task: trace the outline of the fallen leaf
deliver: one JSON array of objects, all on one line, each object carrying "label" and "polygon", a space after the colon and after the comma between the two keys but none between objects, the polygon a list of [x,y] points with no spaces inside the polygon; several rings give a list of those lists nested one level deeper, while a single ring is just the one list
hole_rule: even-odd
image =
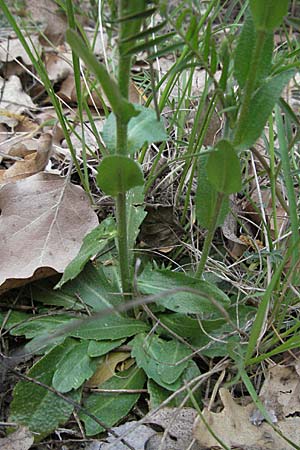
[{"label": "fallen leaf", "polygon": [[[15,38],[9,38],[0,41],[0,61],[4,63],[15,61],[17,59],[21,59],[25,65],[32,65],[31,61],[26,51],[18,38],[14,37]],[[32,34],[30,38],[25,36],[25,40],[30,49],[33,53],[37,52],[39,55],[41,52],[41,47],[39,43],[38,35]]]},{"label": "fallen leaf", "polygon": [[[91,152],[97,153],[99,148],[99,144],[91,126],[89,121],[85,121],[84,124],[84,130],[83,128],[84,134],[85,144],[87,148],[87,154],[91,154]],[[83,147],[82,134],[82,129],[81,124],[78,124],[73,131],[70,135],[71,141],[75,150],[76,150],[76,154],[81,155]],[[103,128],[104,119],[97,117],[94,120],[93,126],[98,130],[99,135]],[[61,143],[61,147],[60,149],[64,148],[70,153],[68,145],[65,139]]]},{"label": "fallen leaf", "polygon": [[[205,421],[210,428],[221,441],[230,448],[235,448],[243,450],[265,450],[269,449],[276,450],[291,450],[294,448],[276,433],[268,423],[263,423],[259,426],[255,426],[251,421],[251,417],[255,408],[253,401],[245,406],[239,405],[232,397],[228,389],[220,388],[220,395],[224,408],[221,412],[217,413],[211,411],[206,408],[202,411],[203,421],[199,416],[195,422],[193,433],[200,445],[204,447],[220,449],[223,448],[220,444],[210,432],[204,422]],[[298,444],[300,437],[300,417],[292,417],[283,421],[279,421],[277,425],[280,432],[294,442]]]},{"label": "fallen leaf", "polygon": [[[192,434],[193,424],[197,415],[197,411],[195,409],[186,407],[180,408],[169,408],[165,407],[154,413],[150,413],[144,423],[147,423],[158,426],[166,430],[166,436],[162,433],[157,433],[149,439],[144,448],[148,450],[155,450],[159,448],[163,450],[180,450],[188,448],[192,450],[201,450],[197,442],[193,443],[193,436]],[[164,442],[163,446],[160,445]]]},{"label": "fallen leaf", "polygon": [[269,370],[265,381],[260,392],[260,398],[266,403],[271,404],[278,413],[278,415],[283,415],[285,418],[295,414],[300,415],[300,398],[298,394],[300,391],[300,377],[295,367],[287,367],[276,365]]},{"label": "fallen leaf", "polygon": [[[123,424],[117,427],[113,427],[112,430],[115,434],[113,436],[110,432],[105,440],[109,443],[103,443],[99,449],[104,450],[112,450],[112,444],[113,446],[113,450],[128,450],[128,446],[120,442],[114,443],[118,438],[115,436],[121,436],[125,433],[124,439],[127,443],[131,445],[135,450],[142,450],[146,449],[145,445],[148,439],[156,433],[149,427],[140,424],[136,421],[131,421]],[[96,450],[96,448],[88,445],[85,450]]]},{"label": "fallen leaf", "polygon": [[[67,21],[66,16],[63,11],[54,0],[25,0],[25,6],[26,12],[30,17],[35,24],[39,23],[44,35],[50,40],[52,44],[57,45],[61,44],[65,38],[65,34],[67,27]],[[45,40],[41,39],[43,44],[50,44]]]},{"label": "fallen leaf", "polygon": [[141,248],[155,248],[165,253],[169,250],[171,251],[174,247],[174,245],[178,244],[180,236],[182,236],[183,231],[179,224],[175,221],[173,206],[166,206],[158,204],[156,205],[147,205],[145,209],[147,214],[140,228],[140,233],[138,237]]},{"label": "fallen leaf", "polygon": [[[29,150],[26,146],[26,143],[19,143],[11,148],[8,154],[12,156],[16,156],[20,157],[25,156],[24,160],[15,162],[11,167],[6,170],[0,170],[0,184],[4,184],[28,177],[43,170],[46,166],[51,155],[52,145],[52,136],[48,133],[43,135],[37,140],[29,140],[28,145],[32,146]],[[35,144],[35,151],[33,150],[32,145]]]},{"label": "fallen leaf", "polygon": [[0,187],[0,234],[1,238],[0,253],[0,287],[7,279],[27,279],[33,276],[36,270],[43,267],[51,268],[62,274],[65,268],[78,253],[85,235],[98,225],[98,219],[91,207],[86,194],[81,188],[70,183],[65,179],[57,175],[42,172],[14,183],[10,183]]},{"label": "fallen leaf", "polygon": [[34,441],[34,438],[32,433],[25,427],[20,427],[19,429],[5,438],[0,439],[0,446],[1,450],[26,450],[30,449]]},{"label": "fallen leaf", "polygon": [[36,107],[32,101],[31,97],[24,92],[22,86],[20,79],[18,77],[13,75],[7,81],[0,77],[0,90],[2,94],[1,96],[0,109],[0,123],[4,123],[9,126],[12,127],[16,126],[23,118],[22,113],[29,109],[33,109]]},{"label": "fallen leaf", "polygon": [[45,59],[45,65],[48,76],[50,80],[54,83],[56,83],[67,78],[69,74],[73,72],[72,55],[71,51],[64,46],[59,46],[56,52],[50,52],[46,54]]},{"label": "fallen leaf", "polygon": [[227,215],[221,228],[223,234],[227,240],[227,247],[229,251],[231,256],[235,259],[239,259],[247,248],[247,245],[240,239],[237,236],[238,225],[237,218],[239,211],[236,202],[235,196],[230,196],[230,211]]},{"label": "fallen leaf", "polygon": [[[87,387],[97,387],[109,379],[114,376],[118,366],[122,363],[130,358],[130,352],[112,352],[105,356],[104,360],[99,366],[94,374],[86,384]],[[135,360],[131,359],[133,365],[134,361]],[[124,370],[123,366],[120,370]],[[131,366],[127,366],[126,369],[130,367]]]}]

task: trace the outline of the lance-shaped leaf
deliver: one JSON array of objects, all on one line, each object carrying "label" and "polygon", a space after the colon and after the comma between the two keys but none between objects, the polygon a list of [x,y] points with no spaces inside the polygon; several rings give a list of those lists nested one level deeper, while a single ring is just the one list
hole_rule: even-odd
[{"label": "lance-shaped leaf", "polygon": [[116,196],[120,193],[124,193],[134,187],[142,185],[144,181],[141,166],[133,160],[125,156],[117,155],[112,155],[104,157],[98,168],[97,183],[98,185],[107,195]]},{"label": "lance-shaped leaf", "polygon": [[[203,157],[199,158],[198,169],[198,182],[196,196],[196,216],[198,221],[201,226],[205,228],[209,228],[215,214],[217,201],[218,193],[216,189],[208,179],[207,168],[208,156],[206,155]],[[220,226],[224,222],[225,218],[229,211],[229,202],[228,197],[224,196],[220,209],[218,218],[216,226]]]},{"label": "lance-shaped leaf", "polygon": [[52,382],[54,388],[63,393],[69,392],[73,389],[78,389],[83,383],[83,382],[91,377],[97,368],[98,360],[90,358],[87,352],[88,351],[89,341],[79,341],[74,339],[70,339],[73,345],[70,348],[63,360],[59,361]]},{"label": "lance-shaped leaf", "polygon": [[[26,381],[20,381],[16,386],[13,393],[13,399],[10,409],[10,421],[25,425],[32,431],[36,433],[38,440],[54,431],[59,424],[65,424],[75,407],[43,387],[37,385]],[[54,374],[57,366],[64,358],[71,344],[67,342],[56,347],[33,366],[28,373],[29,376],[51,387]],[[71,393],[71,398],[78,401],[80,397],[80,392]]]},{"label": "lance-shaped leaf", "polygon": [[258,30],[271,31],[280,25],[284,17],[288,13],[289,0],[250,0],[250,7],[254,20],[256,26]]},{"label": "lance-shaped leaf", "polygon": [[[246,82],[253,61],[252,60],[257,37],[257,33],[252,16],[248,14],[243,25],[237,44],[234,57],[234,74],[239,84],[240,88],[243,88]],[[263,46],[259,54],[259,61],[256,62],[257,69],[256,74],[256,83],[265,78],[270,73],[272,65],[273,39],[273,33],[266,33],[265,39],[263,41]]]},{"label": "lance-shaped leaf", "polygon": [[66,268],[64,272],[63,276],[60,281],[56,286],[56,288],[59,288],[68,281],[73,279],[82,271],[84,267],[91,257],[95,256],[103,250],[106,246],[108,242],[116,236],[116,226],[114,220],[109,217],[99,225],[87,235],[84,237],[83,242],[78,254],[69,264]]},{"label": "lance-shaped leaf", "polygon": [[[212,313],[218,311],[217,304],[219,304],[226,308],[230,302],[226,294],[209,282],[188,276],[182,273],[176,273],[169,270],[156,270],[150,271],[147,267],[138,279],[138,286],[140,291],[145,294],[154,295],[161,294],[161,298],[156,302],[172,311],[191,314],[204,313]],[[170,289],[178,289],[178,293],[170,295],[166,292]],[[195,292],[185,292],[180,289],[189,288],[195,290]]]},{"label": "lance-shaped leaf", "polygon": [[227,140],[222,140],[217,143],[215,151],[212,151],[209,155],[206,168],[209,182],[212,184],[217,191],[228,195],[237,192],[241,189],[241,173],[240,162],[237,153],[231,144]]},{"label": "lance-shaped leaf", "polygon": [[280,73],[271,78],[266,80],[254,94],[250,102],[248,113],[239,125],[239,129],[240,131],[238,136],[236,136],[235,142],[239,150],[248,148],[255,143],[260,136],[267,121],[276,103],[277,102],[284,87],[295,73],[295,71],[291,69]]},{"label": "lance-shaped leaf", "polygon": [[[143,388],[145,381],[145,376],[144,372],[136,367],[133,367],[115,375],[107,381],[100,385],[101,388],[109,390],[123,390],[123,392],[115,393],[94,393],[89,395],[85,401],[84,406],[88,411],[96,416],[109,427],[113,426],[129,412],[139,398],[140,394],[126,393],[126,390],[139,389]],[[92,436],[101,432],[104,431],[102,427],[89,417],[80,412],[80,418],[84,421],[87,436]]]}]

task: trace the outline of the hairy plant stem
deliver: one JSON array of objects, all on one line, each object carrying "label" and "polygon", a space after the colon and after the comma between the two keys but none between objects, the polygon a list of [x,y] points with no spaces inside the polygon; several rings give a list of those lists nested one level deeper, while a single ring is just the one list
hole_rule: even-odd
[{"label": "hairy plant stem", "polygon": [[209,227],[205,238],[200,261],[196,273],[196,277],[201,278],[204,270],[211,246],[218,220],[222,203],[224,197],[223,193],[218,192],[215,207],[215,212],[211,219]]},{"label": "hairy plant stem", "polygon": [[[118,194],[115,202],[116,208],[116,214],[118,234],[118,245],[120,272],[123,295],[133,293],[133,288],[130,275],[129,260],[127,220],[126,191]],[[126,37],[126,22],[121,21],[119,31],[119,50],[118,73],[118,86],[122,95],[126,99],[128,99],[129,93],[130,74],[131,62],[131,57],[125,56],[122,52],[122,46],[120,43],[125,35]],[[120,155],[127,156],[127,148],[128,126],[121,116],[116,115],[116,153]],[[125,13],[127,6],[127,0],[121,0],[119,4],[119,20],[125,15]],[[130,295],[126,295],[126,298],[130,298]]]}]

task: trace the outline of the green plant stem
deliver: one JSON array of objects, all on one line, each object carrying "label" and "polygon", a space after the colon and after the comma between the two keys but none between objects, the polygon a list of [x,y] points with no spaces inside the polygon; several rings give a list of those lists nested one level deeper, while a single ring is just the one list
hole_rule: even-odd
[{"label": "green plant stem", "polygon": [[276,180],[275,159],[274,138],[273,121],[273,117],[271,113],[269,120],[269,143],[270,165],[270,174],[269,174],[271,186],[272,206],[272,216],[274,227],[274,239],[277,240],[278,236],[277,210],[276,203],[277,198],[276,197]]},{"label": "green plant stem", "polygon": [[129,254],[127,234],[127,218],[126,197],[126,193],[119,193],[117,197],[115,202],[116,208],[116,213],[118,233],[118,244],[119,258],[120,270],[122,286],[123,294],[127,293],[128,294],[132,292],[132,284],[130,280],[129,259]]},{"label": "green plant stem", "polygon": [[217,196],[215,208],[215,213],[212,218],[205,238],[201,257],[196,273],[196,277],[201,278],[204,270],[211,246],[215,231],[222,203],[224,197],[224,193],[218,193]]},{"label": "green plant stem", "polygon": [[[297,266],[299,259],[299,221],[297,209],[297,202],[290,165],[290,157],[288,151],[288,146],[286,141],[286,137],[284,132],[284,128],[283,121],[280,110],[277,105],[275,108],[275,115],[278,134],[279,149],[281,157],[283,176],[285,182],[287,194],[289,209],[289,215],[291,226],[292,235],[291,238],[291,243],[293,248],[292,257],[292,266]],[[295,276],[295,279],[300,277],[299,276]]]},{"label": "green plant stem", "polygon": [[[130,279],[129,256],[128,240],[127,219],[126,194],[125,192],[123,193],[119,193],[116,199],[116,212],[118,235],[118,246],[120,271],[123,295],[133,292],[131,278]],[[131,64],[131,56],[122,54],[122,45],[119,45],[118,78],[118,87],[123,98],[127,100],[129,95],[130,72]],[[116,115],[116,153],[120,155],[127,156],[128,154],[127,150],[128,128],[126,123],[121,116]],[[120,21],[119,37],[120,43],[127,33],[127,22]],[[125,15],[128,3],[126,0],[121,0],[119,6],[119,20]],[[131,298],[129,294],[127,298]]]},{"label": "green plant stem", "polygon": [[261,53],[263,49],[265,38],[266,40],[266,32],[262,30],[259,30],[257,35],[254,53],[252,59],[250,68],[245,87],[244,92],[243,100],[240,113],[237,122],[235,135],[233,143],[235,146],[239,144],[241,136],[244,131],[245,122],[249,112],[249,108],[252,96],[254,90],[256,85],[257,71],[258,70],[261,58]]}]

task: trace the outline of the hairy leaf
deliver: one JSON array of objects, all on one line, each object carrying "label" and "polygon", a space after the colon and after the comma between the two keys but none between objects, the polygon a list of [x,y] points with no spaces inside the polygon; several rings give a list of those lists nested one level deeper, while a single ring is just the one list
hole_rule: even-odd
[{"label": "hairy leaf", "polygon": [[216,149],[209,154],[206,168],[208,180],[219,193],[231,194],[239,191],[242,185],[241,176],[241,171],[240,162],[237,153],[229,141],[221,140],[216,145]]},{"label": "hairy leaf", "polygon": [[108,353],[115,348],[119,347],[124,341],[125,343],[125,339],[120,339],[116,340],[107,340],[97,341],[93,340],[89,341],[88,348],[87,352],[90,357],[98,357],[104,355]]},{"label": "hairy leaf", "polygon": [[288,13],[289,0],[263,0],[265,1],[257,0],[250,0],[250,8],[254,19],[255,25],[258,30],[271,31],[280,25],[284,16]]},{"label": "hairy leaf", "polygon": [[[156,142],[164,141],[167,139],[167,135],[165,131],[163,121],[158,121],[154,110],[150,108],[146,108],[136,104],[135,107],[141,113],[136,117],[131,118],[128,124],[128,152],[132,154],[141,149],[144,144],[150,144]],[[116,120],[115,116],[112,112],[105,122],[102,134],[103,139],[108,149],[111,153],[115,153],[116,149]]]},{"label": "hairy leaf", "polygon": [[240,125],[241,132],[240,133],[236,140],[236,144],[240,150],[248,148],[255,143],[260,136],[267,121],[276,103],[277,102],[284,87],[295,73],[295,70],[287,70],[276,75],[272,78],[266,80],[254,94],[251,100],[247,116]]},{"label": "hairy leaf", "polygon": [[[196,216],[198,221],[201,226],[205,228],[209,228],[212,220],[215,214],[217,201],[218,192],[208,179],[206,166],[207,166],[208,157],[205,154],[205,157],[200,157],[198,165],[198,182],[196,196]],[[219,213],[217,224],[218,227],[224,222],[225,218],[229,211],[229,201],[227,197],[224,197]]]},{"label": "hairy leaf", "polygon": [[111,155],[103,158],[98,168],[97,183],[98,185],[107,195],[116,196],[120,193],[124,193],[134,187],[137,186],[143,185],[144,180],[142,170],[139,164],[133,160],[125,156],[117,155]]},{"label": "hairy leaf", "polygon": [[[117,393],[93,393],[88,396],[85,401],[84,406],[87,410],[95,415],[109,427],[114,425],[128,413],[137,401],[140,395],[139,393],[135,394]],[[101,385],[100,387],[104,389],[120,390],[137,389],[142,389],[145,382],[145,377],[144,372],[140,369],[134,367],[117,374]],[[104,431],[102,427],[90,418],[81,413],[80,414],[80,418],[84,421],[86,433],[88,436],[92,436],[101,432]]]},{"label": "hairy leaf", "polygon": [[106,246],[108,242],[116,236],[116,226],[114,220],[109,217],[99,225],[87,235],[84,237],[83,242],[78,254],[69,264],[66,268],[62,277],[58,284],[57,283],[56,288],[59,288],[68,281],[73,279],[82,271],[84,267],[91,257],[102,251]]},{"label": "hairy leaf", "polygon": [[[164,401],[173,393],[158,384],[150,378],[148,381],[147,386],[150,398],[150,409],[153,409],[159,407],[163,401]],[[180,378],[181,383],[182,385],[196,378],[201,373],[197,365],[193,360],[189,360],[187,367],[184,371]],[[177,407],[182,406],[182,403],[188,393],[185,391],[175,396],[172,400],[168,402],[168,407]],[[199,403],[201,400],[201,393],[194,390],[193,396]],[[192,402],[185,400],[184,405],[186,407],[190,406],[194,406]]]},{"label": "hairy leaf", "polygon": [[83,383],[83,382],[91,377],[97,368],[98,360],[90,358],[87,352],[88,350],[89,342],[85,341],[69,340],[73,341],[72,345],[65,355],[64,359],[57,364],[57,368],[54,374],[52,382],[54,388],[63,393],[69,392],[73,389],[78,389]]},{"label": "hairy leaf", "polygon": [[64,285],[63,289],[65,293],[75,298],[84,305],[92,307],[94,311],[98,311],[118,305],[122,302],[121,296],[118,292],[118,286],[111,283],[105,275],[100,264],[96,265],[88,263],[80,274],[76,279]]},{"label": "hairy leaf", "polygon": [[149,327],[143,322],[138,320],[114,315],[110,315],[110,316],[98,319],[94,319],[90,318],[76,330],[70,332],[70,335],[86,339],[100,340],[117,339],[134,335],[140,332],[147,331]]},{"label": "hairy leaf", "polygon": [[184,358],[191,354],[191,350],[181,343],[175,340],[167,341],[160,338],[156,335],[139,334],[131,341],[132,349],[132,356],[136,359],[137,365],[145,371],[148,377],[152,379],[161,386],[171,390],[174,390],[174,384],[179,378],[188,365],[188,359]]},{"label": "hairy leaf", "polygon": [[[190,313],[209,313],[218,311],[216,303],[225,307],[229,305],[229,299],[225,293],[212,284],[205,281],[190,277],[182,273],[177,273],[167,270],[145,270],[138,279],[138,286],[141,292],[145,294],[161,294],[161,298],[156,302],[175,312]],[[180,291],[184,287],[194,289],[197,293],[193,293]],[[179,292],[171,295],[166,294],[167,290],[177,288]]]},{"label": "hairy leaf", "polygon": [[[16,386],[13,393],[13,400],[11,404],[9,421],[24,425],[37,434],[37,439],[39,440],[46,436],[56,429],[58,425],[63,424],[67,421],[73,410],[74,406],[68,403],[51,392],[42,387],[35,384],[24,381],[19,381]],[[69,347],[69,342],[56,347],[33,366],[28,373],[28,376],[35,378],[46,385],[51,386],[53,377],[57,364],[64,359],[66,353]],[[80,396],[80,392],[75,392],[70,397],[75,400],[79,400]]]},{"label": "hairy leaf", "polygon": [[[253,60],[252,60],[257,37],[257,33],[252,16],[249,14],[247,15],[240,34],[238,40],[234,58],[234,74],[239,84],[240,88],[243,88],[246,82]],[[273,33],[266,33],[263,43],[263,47],[260,51],[260,55],[259,59],[256,63],[257,67],[256,78],[256,83],[264,79],[270,73],[272,65],[273,39]]]}]

